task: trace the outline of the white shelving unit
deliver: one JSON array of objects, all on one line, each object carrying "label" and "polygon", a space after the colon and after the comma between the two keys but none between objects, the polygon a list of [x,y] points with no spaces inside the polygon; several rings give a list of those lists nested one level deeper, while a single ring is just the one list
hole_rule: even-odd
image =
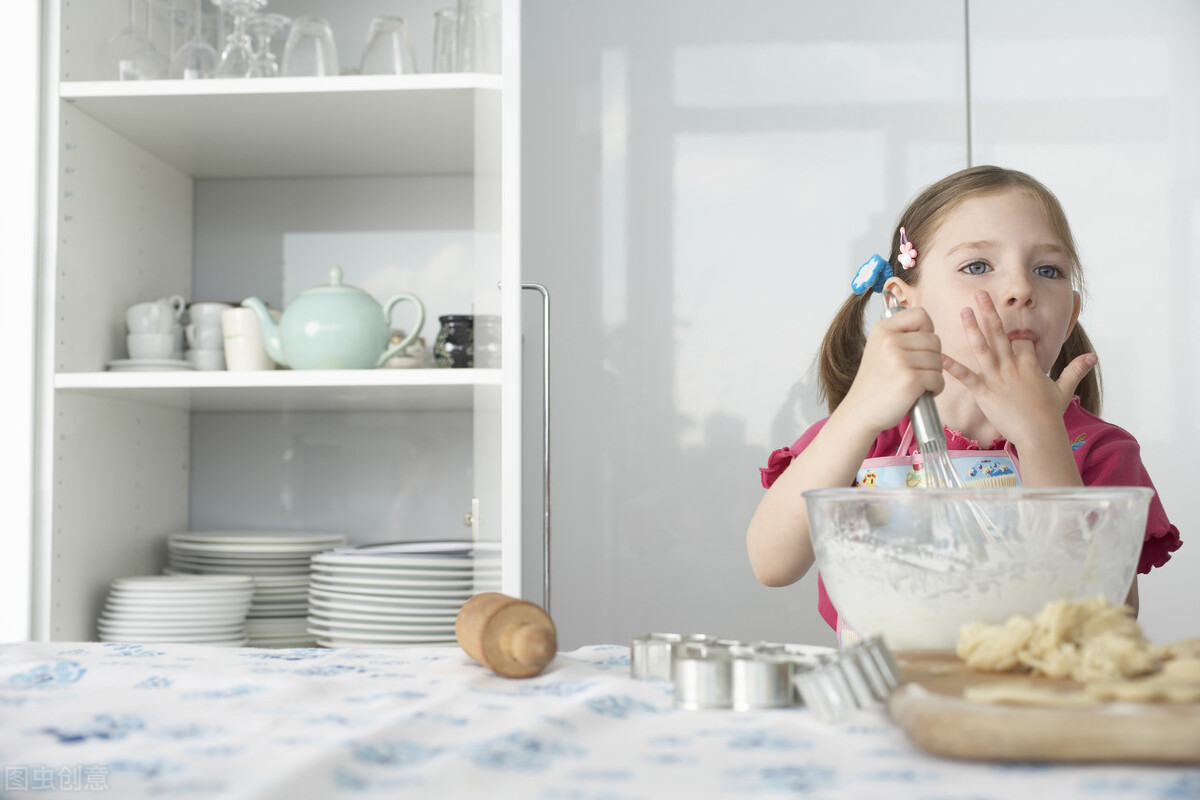
[{"label": "white shelving unit", "polygon": [[[306,424],[323,438],[320,448],[289,445],[284,459],[332,459],[329,464],[309,463],[310,472],[335,473],[356,454],[337,442],[392,441],[457,506],[422,510],[414,519],[454,519],[433,538],[473,535],[503,542],[503,591],[520,594],[520,532],[505,520],[519,520],[520,478],[504,465],[519,464],[520,370],[519,270],[501,233],[502,164],[516,152],[513,141],[501,151],[502,118],[511,111],[502,76],[466,74],[141,82],[99,81],[100,45],[129,7],[126,0],[58,0],[49,4],[48,74],[62,77],[47,83],[40,332],[42,345],[34,578],[34,636],[61,640],[94,638],[94,621],[112,578],[160,571],[165,557],[165,535],[227,510],[209,493],[193,496],[213,476],[244,468],[254,481],[253,459],[236,440],[196,448],[197,429],[211,437],[229,419],[231,430],[280,429]],[[107,362],[124,356],[123,309],[135,302],[176,293],[192,299],[195,284],[220,285],[223,277],[197,274],[196,239],[244,236],[245,226],[225,229],[220,220],[199,216],[195,198],[202,181],[231,181],[235,192],[260,180],[372,181],[384,179],[460,182],[472,182],[473,269],[458,290],[471,296],[473,313],[502,315],[502,367],[495,369],[405,369],[249,372],[106,372]],[[367,530],[344,529],[353,544],[405,525],[392,492],[355,486],[353,500],[366,508]],[[277,202],[299,207],[319,221],[355,214],[317,198],[283,194]],[[257,494],[267,508],[296,489],[272,484],[268,474]],[[346,503],[347,488],[334,483],[304,490],[329,493],[329,508]],[[359,472],[396,470],[386,446],[378,464],[355,464]],[[277,263],[259,263],[258,282],[278,286]],[[410,434],[429,430],[456,432],[444,442]],[[299,528],[306,523],[291,507],[279,512]],[[462,527],[462,513],[477,508],[473,530]],[[335,25],[346,8],[332,2],[327,15]],[[288,13],[288,0],[272,0],[272,10]],[[504,14],[520,7],[504,0]]]},{"label": "white shelving unit", "polygon": [[231,178],[468,174],[474,172],[476,107],[480,94],[500,92],[502,81],[498,75],[354,76],[241,81],[62,82],[59,97],[178,170],[197,178]]}]

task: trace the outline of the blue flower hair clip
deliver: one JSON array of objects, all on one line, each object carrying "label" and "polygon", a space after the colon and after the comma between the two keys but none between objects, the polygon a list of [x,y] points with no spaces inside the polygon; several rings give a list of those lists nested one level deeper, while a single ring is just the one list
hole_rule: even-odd
[{"label": "blue flower hair clip", "polygon": [[873,254],[858,270],[851,284],[851,288],[856,295],[860,295],[869,290],[876,292],[882,292],[886,281],[893,276],[893,271],[889,263],[877,254]]}]

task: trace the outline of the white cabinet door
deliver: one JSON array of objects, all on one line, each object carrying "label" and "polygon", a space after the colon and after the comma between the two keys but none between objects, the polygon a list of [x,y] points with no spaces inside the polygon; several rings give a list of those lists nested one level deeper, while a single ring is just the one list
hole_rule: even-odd
[{"label": "white cabinet door", "polygon": [[0,507],[5,509],[6,534],[0,566],[0,641],[22,640],[29,636],[32,536],[34,411],[35,405],[35,306],[37,255],[39,244],[39,108],[41,48],[40,3],[20,3],[6,10],[6,28],[12,38],[0,52],[0,107],[6,108],[6,122],[0,129],[0,173],[6,177],[0,184],[0,241],[4,242],[5,288],[0,308],[0,339],[6,348],[5,389],[0,400],[0,416],[4,422],[0,445]]},{"label": "white cabinet door", "polygon": [[[1200,442],[1195,400],[1200,390],[1200,359],[1196,330],[1200,277],[1194,265],[1200,245],[1200,158],[1195,144],[1200,114],[1200,6],[1190,0],[1163,0],[1135,5],[1114,0],[1049,3],[1020,0],[1003,3],[970,3],[973,155],[975,163],[992,163],[1027,171],[1046,183],[1062,200],[1080,251],[1087,289],[1080,319],[1095,346],[1104,377],[1104,417],[1134,433],[1167,513],[1184,535],[1200,527],[1200,512],[1191,501],[1191,460]],[[1194,618],[1178,611],[1194,606],[1200,565],[1184,548],[1166,566],[1140,578],[1141,620],[1156,642],[1195,635]]]},{"label": "white cabinet door", "polygon": [[[813,355],[859,264],[888,244],[896,216],[918,187],[966,165],[965,13],[959,0],[908,2],[655,2],[526,0],[522,30],[522,266],[526,280],[548,286],[552,299],[553,610],[566,648],[590,642],[623,642],[650,629],[828,644],[834,637],[817,615],[815,579],[781,590],[757,584],[746,556],[744,531],[761,494],[758,471],[774,448],[789,445],[824,413],[808,372]],[[525,416],[525,591],[536,598],[541,506],[540,409],[529,401]],[[540,351],[537,300],[525,300],[526,359]],[[538,397],[540,372],[526,368],[526,397]]]}]

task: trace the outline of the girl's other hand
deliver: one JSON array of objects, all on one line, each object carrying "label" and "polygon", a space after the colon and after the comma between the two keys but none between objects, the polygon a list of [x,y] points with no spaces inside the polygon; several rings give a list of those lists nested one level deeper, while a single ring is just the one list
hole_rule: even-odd
[{"label": "girl's other hand", "polygon": [[897,425],[911,409],[918,398],[925,392],[940,393],[944,387],[943,365],[940,340],[934,332],[932,320],[926,311],[919,307],[912,307],[876,323],[869,334],[857,374],[849,391],[837,411],[840,415],[844,411],[853,419],[870,428],[873,434]]},{"label": "girl's other hand", "polygon": [[976,295],[979,312],[978,318],[971,308],[963,308],[962,324],[977,363],[978,371],[974,371],[949,356],[943,356],[945,370],[969,390],[982,411],[1003,436],[1018,446],[1042,437],[1048,431],[1059,431],[1063,426],[1062,419],[1079,383],[1097,362],[1093,354],[1080,355],[1066,367],[1057,381],[1051,380],[1039,365],[1033,342],[1025,339],[1009,340],[1004,325],[991,297],[986,291]]}]

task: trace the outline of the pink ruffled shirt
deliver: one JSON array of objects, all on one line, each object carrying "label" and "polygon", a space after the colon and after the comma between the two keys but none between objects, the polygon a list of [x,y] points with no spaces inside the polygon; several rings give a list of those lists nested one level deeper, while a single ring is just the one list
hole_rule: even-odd
[{"label": "pink ruffled shirt", "polygon": [[[1153,489],[1153,484],[1140,458],[1140,446],[1134,437],[1122,428],[1106,422],[1082,408],[1076,396],[1064,414],[1065,426],[1083,483],[1087,486],[1143,486]],[[1147,574],[1152,568],[1163,566],[1181,545],[1179,530],[1168,520],[1156,490],[1148,514],[1147,527],[1137,572]],[[769,456],[767,467],[760,470],[763,488],[769,488],[796,456],[804,450],[824,426],[826,418],[813,425],[791,447],[778,449]],[[866,458],[897,455],[908,422],[906,418],[900,425],[880,433]],[[1007,440],[997,439],[984,448],[974,441],[946,428],[948,450],[1002,450]],[[818,572],[819,613],[836,631],[837,615]],[[906,456],[916,451],[916,444],[910,444]]]}]

